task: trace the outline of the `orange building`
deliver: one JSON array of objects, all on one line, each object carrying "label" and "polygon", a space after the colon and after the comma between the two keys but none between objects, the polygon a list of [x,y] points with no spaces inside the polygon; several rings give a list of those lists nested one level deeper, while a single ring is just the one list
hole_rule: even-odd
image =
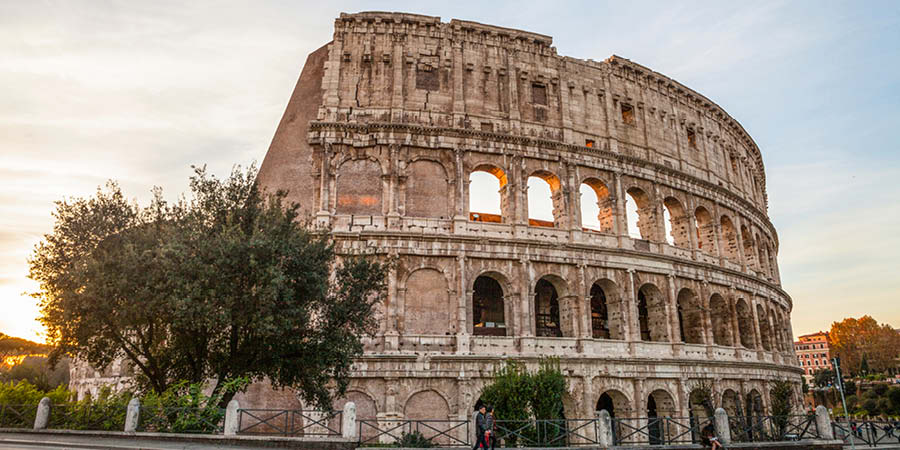
[{"label": "orange building", "polygon": [[800,336],[798,341],[794,342],[794,350],[800,364],[804,371],[804,375],[811,376],[817,371],[823,369],[832,369],[832,364],[830,358],[830,341],[828,332],[823,332],[819,332]]}]

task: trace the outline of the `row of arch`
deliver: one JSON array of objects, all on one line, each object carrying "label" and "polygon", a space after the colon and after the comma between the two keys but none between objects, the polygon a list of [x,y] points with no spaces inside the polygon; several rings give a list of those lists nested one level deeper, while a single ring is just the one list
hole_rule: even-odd
[{"label": "row of arch", "polygon": [[[622,177],[622,187],[593,175],[583,177],[575,194],[570,196],[565,181],[550,170],[538,169],[530,172],[521,186],[521,194],[515,193],[505,169],[490,163],[478,163],[465,173],[466,183],[458,189],[445,168],[446,162],[420,158],[404,164],[401,188],[385,199],[385,192],[392,192],[391,181],[376,157],[356,157],[337,162],[334,184],[324,189],[323,201],[336,214],[369,215],[396,214],[411,217],[449,218],[457,214],[465,214],[471,221],[503,223],[523,222],[533,226],[580,229],[584,231],[625,236],[659,243],[724,259],[760,272],[771,279],[777,279],[776,247],[769,236],[752,225],[747,219],[728,212],[719,212],[714,204],[689,197],[679,190],[661,193],[637,179]],[[517,201],[525,211],[513,215]],[[459,199],[456,190],[467,192]],[[524,196],[524,200],[515,200],[518,195]]]},{"label": "row of arch", "polygon": [[[637,286],[633,298],[613,280],[606,278],[595,280],[584,297],[573,294],[566,281],[557,275],[541,275],[534,284],[523,290],[531,295],[531,311],[519,311],[515,304],[519,299],[507,277],[496,271],[488,270],[475,277],[471,285],[467,327],[472,334],[490,336],[514,336],[516,332],[543,337],[575,337],[631,341],[678,342],[738,347],[786,352],[792,350],[787,313],[774,305],[752,304],[743,298],[727,298],[718,292],[707,293],[704,299],[689,286],[676,290],[674,299],[652,282],[645,282]],[[417,268],[401,282],[406,293],[402,318],[404,334],[453,334],[457,332],[454,317],[457,306],[451,298],[448,280],[437,269]]]}]

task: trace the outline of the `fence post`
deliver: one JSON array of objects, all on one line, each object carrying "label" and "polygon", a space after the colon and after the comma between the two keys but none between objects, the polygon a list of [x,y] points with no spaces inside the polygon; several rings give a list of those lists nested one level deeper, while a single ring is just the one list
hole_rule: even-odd
[{"label": "fence post", "polygon": [[605,448],[615,446],[612,429],[611,418],[609,412],[603,408],[598,415],[598,445]]},{"label": "fence post", "polygon": [[48,424],[51,405],[51,400],[47,397],[43,397],[40,401],[37,408],[35,418],[33,429],[38,430],[42,430],[47,428]]},{"label": "fence post", "polygon": [[731,443],[731,439],[730,426],[727,413],[721,406],[714,411],[715,427],[717,436],[723,445],[727,445]]},{"label": "fence post", "polygon": [[239,411],[240,407],[239,403],[236,399],[232,399],[227,405],[226,409],[224,425],[224,435],[229,436],[235,436],[239,430]]},{"label": "fence post", "polygon": [[817,406],[815,411],[816,415],[816,425],[818,429],[819,439],[835,440],[830,417],[827,410],[823,405]]},{"label": "fence post", "polygon": [[129,402],[127,406],[126,416],[125,421],[124,432],[131,433],[136,432],[139,423],[140,407],[140,401],[137,397],[133,397]]},{"label": "fence post", "polygon": [[357,408],[354,402],[348,400],[342,408],[342,418],[341,431],[342,437],[350,440],[357,438],[358,431],[356,418]]}]

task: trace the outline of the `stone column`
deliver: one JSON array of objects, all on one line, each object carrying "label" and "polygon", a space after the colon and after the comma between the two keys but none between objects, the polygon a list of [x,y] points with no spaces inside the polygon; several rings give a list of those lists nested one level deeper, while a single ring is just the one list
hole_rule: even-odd
[{"label": "stone column", "polygon": [[[680,336],[680,323],[677,311],[678,311],[677,296],[675,284],[675,276],[673,272],[666,275],[667,281],[667,293],[668,298],[665,303],[666,313],[668,320],[666,321],[668,328],[669,343],[681,343],[685,341],[684,336]],[[679,336],[675,336],[675,333],[679,333]]]},{"label": "stone column", "polygon": [[730,425],[726,411],[722,407],[715,409],[714,415],[716,434],[722,444],[727,445],[731,444],[731,440]]},{"label": "stone column", "polygon": [[355,402],[349,401],[344,404],[341,415],[342,415],[341,432],[343,438],[353,440],[357,439],[359,436],[356,418],[357,412],[357,408]]},{"label": "stone column", "polygon": [[626,290],[626,294],[623,300],[622,311],[625,319],[626,340],[630,341],[630,353],[633,357],[634,351],[634,347],[633,343],[640,340],[640,326],[637,308],[638,294],[635,287],[634,278],[635,269],[627,269],[628,279]]},{"label": "stone column", "polygon": [[466,275],[466,259],[465,252],[461,252],[457,257],[458,298],[457,321],[457,340],[456,347],[457,353],[468,354],[470,349],[469,344],[470,327],[469,326],[470,321],[468,315],[471,296]]},{"label": "stone column", "polygon": [[737,301],[735,285],[729,286],[728,305],[729,307],[732,330],[732,345],[735,347],[742,347],[740,330],[736,308]]},{"label": "stone column", "polygon": [[581,324],[579,337],[586,339],[592,339],[592,328],[591,315],[592,313],[590,292],[587,283],[585,272],[585,265],[583,262],[578,264],[579,291],[579,295],[577,296],[581,301],[582,306],[581,311],[581,317],[579,323]]},{"label": "stone column", "polygon": [[521,336],[535,336],[534,305],[533,285],[530,272],[530,264],[528,260],[524,258],[519,261],[520,265],[521,279],[525,285],[521,287],[521,309],[519,317],[522,321],[521,326]]},{"label": "stone column", "polygon": [[618,246],[622,248],[626,247],[626,242],[629,238],[628,233],[627,215],[625,210],[626,194],[623,189],[621,180],[622,172],[614,172],[614,179],[615,183],[614,187],[615,203],[615,211],[616,215],[615,220],[616,233],[619,239]]},{"label": "stone column", "polygon": [[610,448],[615,444],[611,419],[609,412],[605,410],[601,410],[599,414],[598,423],[598,443],[601,448]]},{"label": "stone column", "polygon": [[704,343],[708,346],[715,345],[714,335],[714,331],[711,319],[710,304],[709,305],[710,294],[709,283],[706,279],[701,279],[701,286],[699,304],[703,318],[704,327],[703,334]]}]

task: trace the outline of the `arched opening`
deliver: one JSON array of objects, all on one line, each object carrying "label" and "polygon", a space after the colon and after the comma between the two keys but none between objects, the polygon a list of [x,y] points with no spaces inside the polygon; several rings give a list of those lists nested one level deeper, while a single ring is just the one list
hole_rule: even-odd
[{"label": "arched opening", "polygon": [[754,242],[751,234],[746,226],[742,225],[741,228],[741,238],[743,242],[745,261],[748,267],[753,268],[757,268],[756,253]]},{"label": "arched opening", "polygon": [[382,173],[381,168],[377,162],[369,159],[356,159],[343,162],[337,172],[335,191],[336,189],[335,212],[339,214],[366,215],[382,215],[382,203],[383,185],[381,177]]},{"label": "arched opening", "polygon": [[726,300],[720,294],[713,294],[710,299],[710,308],[711,320],[713,328],[713,337],[715,345],[726,346],[733,346],[732,330],[730,318],[731,314]]},{"label": "arched opening", "polygon": [[407,279],[405,285],[407,293],[415,293],[415,295],[406,295],[404,299],[404,313],[402,317],[403,332],[407,334],[426,335],[446,335],[455,333],[454,309],[451,305],[447,280],[441,272],[430,268],[422,268],[411,273]]},{"label": "arched opening", "polygon": [[490,336],[506,336],[506,330],[504,296],[502,287],[498,281],[491,277],[483,275],[476,278],[473,287],[473,295],[472,299],[473,307],[473,335]]},{"label": "arched opening", "polygon": [[701,206],[695,209],[696,230],[695,230],[698,248],[704,253],[711,255],[716,255],[715,241],[716,237],[715,230],[715,225],[710,214],[707,209]]},{"label": "arched opening", "polygon": [[742,346],[749,349],[755,349],[754,338],[754,325],[751,311],[745,300],[739,299],[736,305],[736,309],[738,324],[740,342]]},{"label": "arched opening", "polygon": [[729,417],[737,417],[742,416],[742,409],[740,406],[740,400],[738,394],[734,390],[730,389],[726,389],[723,394],[722,399],[722,407],[726,412]]},{"label": "arched opening", "polygon": [[748,417],[760,417],[764,415],[765,409],[762,396],[756,389],[752,389],[747,395],[747,401],[746,409]]},{"label": "arched opening", "polygon": [[703,313],[700,307],[699,299],[690,289],[684,288],[679,292],[677,300],[678,316],[680,328],[680,334],[682,342],[693,344],[704,344],[704,320]]},{"label": "arched opening", "polygon": [[664,436],[665,428],[663,424],[664,418],[673,416],[676,410],[674,400],[669,393],[661,389],[657,389],[650,393],[647,399],[648,435],[650,445],[659,445],[665,443]]},{"label": "arched opening", "polygon": [[630,406],[630,400],[620,391],[611,389],[602,393],[597,402],[595,411],[605,410],[609,413],[611,418],[618,417],[626,418],[630,416],[631,407]]},{"label": "arched opening", "polygon": [[602,232],[603,233],[612,233],[614,229],[615,208],[608,189],[606,185],[598,179],[594,178],[589,178],[582,183],[579,190],[580,196],[582,228],[586,230]]},{"label": "arched opening", "polygon": [[[376,420],[378,413],[376,403],[372,397],[366,393],[359,391],[347,391],[342,398],[334,400],[333,407],[336,410],[342,410],[347,402],[352,402],[356,405],[357,419],[362,420],[372,421]],[[368,440],[375,439],[379,432],[375,427],[362,427],[360,437],[364,440]],[[336,423],[335,426],[340,428],[340,423]]]},{"label": "arched opening", "polygon": [[601,287],[596,283],[592,285],[590,294],[591,298],[590,304],[591,306],[591,323],[592,337],[595,339],[610,339],[609,317],[607,303],[607,299],[605,293]]},{"label": "arched opening", "polygon": [[760,339],[764,350],[771,351],[772,347],[771,326],[767,315],[763,307],[760,304],[756,305],[757,318],[759,325],[759,329]]},{"label": "arched opening", "polygon": [[768,257],[769,265],[769,272],[772,279],[777,279],[776,259],[774,246],[767,242],[766,245],[766,253]]},{"label": "arched opening", "polygon": [[562,333],[560,325],[559,297],[555,286],[545,278],[541,278],[537,283],[535,289],[535,307],[536,335],[544,337],[562,337]]},{"label": "arched opening", "polygon": [[527,181],[528,192],[527,198],[529,225],[534,226],[550,227],[561,226],[559,222],[564,216],[563,198],[558,177],[549,172],[539,171],[531,175]]},{"label": "arched opening", "polygon": [[507,176],[500,168],[488,165],[483,165],[475,168],[469,175],[469,219],[473,221],[503,223],[508,202]]},{"label": "arched opening", "polygon": [[675,197],[666,197],[663,202],[664,210],[664,221],[666,228],[666,241],[671,245],[683,248],[690,248],[689,226],[690,222],[688,217],[681,203]]},{"label": "arched opening", "polygon": [[451,419],[449,405],[443,396],[432,390],[426,390],[417,392],[408,398],[404,407],[404,414],[407,420],[431,420],[430,426],[420,431],[424,436],[431,439],[436,444],[442,444],[446,445],[451,443],[450,437],[448,431],[451,425],[447,420]]},{"label": "arched opening", "polygon": [[646,283],[638,291],[638,305],[639,327],[641,335],[641,340],[646,341],[665,342],[669,341],[666,312],[665,311],[665,299],[661,291],[654,284]]},{"label": "arched opening", "polygon": [[648,195],[642,190],[633,186],[626,191],[627,195],[625,205],[628,233],[629,236],[636,239],[654,240],[656,234],[654,231],[656,227],[656,212]]},{"label": "arched opening", "polygon": [[760,271],[767,276],[769,275],[768,261],[768,257],[765,252],[765,248],[764,241],[760,240],[759,236],[757,233],[755,240],[757,244],[758,252],[758,259]]},{"label": "arched opening", "polygon": [[739,253],[737,235],[735,227],[731,219],[727,216],[723,215],[720,219],[722,238],[722,252],[725,257],[733,262],[739,262]]},{"label": "arched opening", "polygon": [[604,339],[623,340],[625,332],[619,290],[615,283],[608,279],[602,279],[594,282],[590,290],[591,302],[591,327],[594,338]]},{"label": "arched opening", "polygon": [[442,165],[434,161],[428,160],[418,160],[411,163],[407,168],[407,178],[405,190],[405,206],[404,215],[412,217],[430,217],[443,219],[450,217],[449,188],[448,177]]}]

